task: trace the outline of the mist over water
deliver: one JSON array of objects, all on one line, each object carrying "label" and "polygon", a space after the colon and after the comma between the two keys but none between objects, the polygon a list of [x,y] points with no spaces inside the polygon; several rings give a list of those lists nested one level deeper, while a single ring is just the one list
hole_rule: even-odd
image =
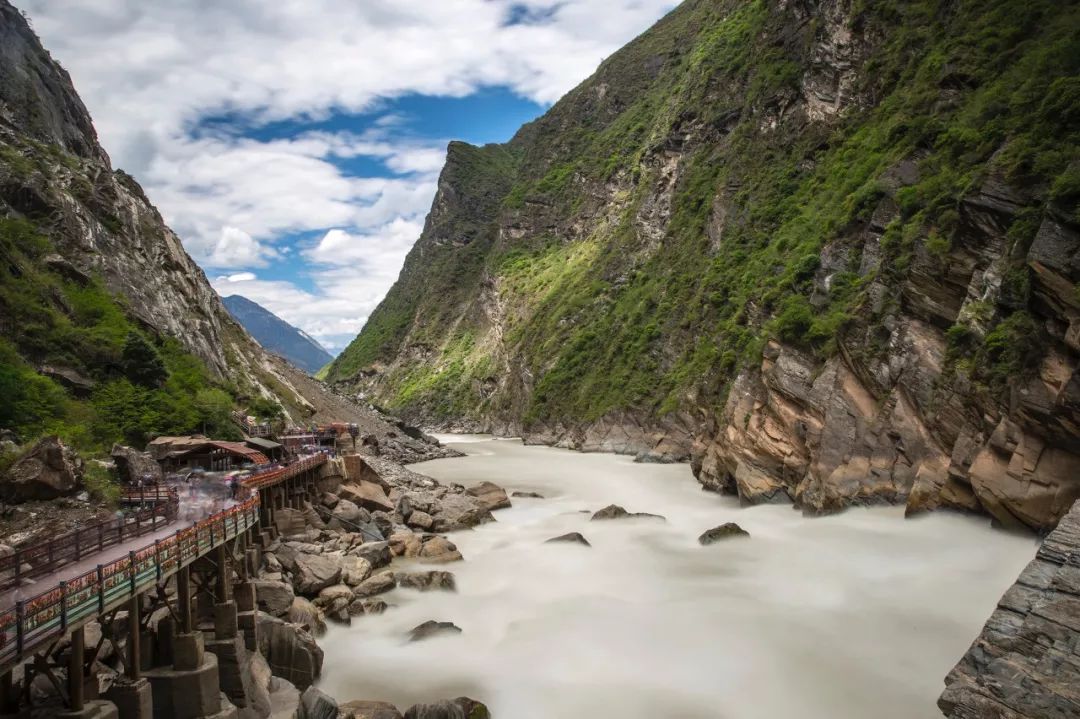
[{"label": "mist over water", "polygon": [[[508,490],[540,491],[547,499],[513,499],[514,508],[496,512],[498,522],[451,535],[466,561],[443,566],[457,575],[457,593],[423,593],[399,589],[383,597],[396,606],[382,615],[359,617],[350,628],[334,627],[320,643],[325,651],[323,689],[340,700],[373,699],[392,701],[403,710],[413,703],[467,695],[487,703],[497,719],[607,718],[692,719],[864,718],[927,719],[941,717],[935,705],[945,675],[967,649],[1001,595],[1035,553],[1036,541],[990,529],[988,520],[941,513],[905,521],[902,508],[853,509],[836,516],[808,519],[784,504],[740,509],[736,500],[700,491],[687,465],[641,465],[626,457],[522,446],[519,442],[447,437],[469,457],[418,464],[417,470],[443,481],[468,485],[490,479]],[[459,635],[408,644],[408,630],[428,619],[454,622],[464,630]],[[611,503],[666,516],[667,522],[643,519],[590,522],[588,513]],[[736,521],[753,536],[700,547],[698,534],[725,521]],[[593,545],[545,544],[544,540],[579,530]]]}]

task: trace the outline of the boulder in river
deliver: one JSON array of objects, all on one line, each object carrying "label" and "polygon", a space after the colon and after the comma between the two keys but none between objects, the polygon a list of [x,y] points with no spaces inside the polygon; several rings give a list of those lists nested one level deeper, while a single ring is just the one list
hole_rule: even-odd
[{"label": "boulder in river", "polygon": [[581,533],[575,532],[565,534],[546,540],[546,543],[576,543],[587,547],[592,546]]},{"label": "boulder in river", "polygon": [[489,481],[485,481],[466,489],[466,494],[475,498],[489,511],[493,511],[498,509],[509,508],[511,503],[505,491],[497,485]]},{"label": "boulder in river", "polygon": [[447,701],[442,701],[432,704],[417,704],[408,709],[405,714],[405,719],[468,719],[462,707],[455,702]]},{"label": "boulder in river", "polygon": [[648,518],[665,520],[664,516],[647,513],[631,513],[619,505],[611,504],[594,513],[591,518],[592,521],[631,518]]},{"label": "boulder in river", "polygon": [[544,495],[537,492],[529,491],[514,491],[511,495],[512,498],[526,498],[545,499]]},{"label": "boulder in river", "polygon": [[418,556],[423,558],[427,563],[446,563],[463,560],[462,556],[456,545],[443,536],[433,535],[424,538],[419,551]]},{"label": "boulder in river", "polygon": [[301,696],[301,706],[303,719],[338,719],[339,707],[335,699],[313,686],[309,686]]},{"label": "boulder in river", "polygon": [[491,719],[491,714],[489,709],[481,702],[472,699],[468,697],[459,697],[452,701],[461,707],[465,713],[466,719]]},{"label": "boulder in river", "polygon": [[699,543],[704,546],[710,545],[720,540],[737,537],[750,537],[749,533],[737,524],[732,522],[728,522],[708,530],[701,534],[698,539]]},{"label": "boulder in river", "polygon": [[392,703],[380,701],[356,700],[339,705],[339,709],[346,714],[351,713],[354,719],[403,719],[402,715]]},{"label": "boulder in river", "polygon": [[397,572],[393,575],[398,587],[411,588],[424,592],[435,590],[441,590],[456,591],[454,574],[444,571],[419,571],[417,572]]},{"label": "boulder in river", "polygon": [[462,629],[451,622],[442,622],[433,620],[429,620],[413,628],[410,633],[410,641],[414,642],[423,640],[437,636],[462,633]]},{"label": "boulder in river", "polygon": [[49,500],[74,494],[81,489],[84,463],[73,449],[63,444],[56,435],[41,438],[29,451],[12,464],[0,483],[0,498],[12,503],[18,503],[34,500]]}]

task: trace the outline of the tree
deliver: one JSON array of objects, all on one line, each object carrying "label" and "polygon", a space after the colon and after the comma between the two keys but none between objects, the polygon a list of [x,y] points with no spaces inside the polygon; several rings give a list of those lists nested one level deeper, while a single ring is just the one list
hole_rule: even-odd
[{"label": "tree", "polygon": [[121,361],[121,368],[125,376],[131,381],[136,384],[148,387],[158,387],[168,378],[168,373],[162,360],[156,348],[144,339],[140,333],[131,330],[127,336],[122,350]]},{"label": "tree", "polygon": [[194,401],[194,405],[204,434],[221,438],[228,438],[237,435],[231,421],[232,399],[229,394],[219,389],[210,388],[197,391]]}]

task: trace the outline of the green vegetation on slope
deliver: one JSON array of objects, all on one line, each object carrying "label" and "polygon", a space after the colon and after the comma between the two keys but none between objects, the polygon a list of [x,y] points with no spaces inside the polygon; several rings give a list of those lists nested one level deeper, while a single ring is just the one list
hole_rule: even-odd
[{"label": "green vegetation on slope", "polygon": [[[866,290],[875,279],[897,291],[923,253],[943,264],[968,231],[961,203],[993,175],[1025,190],[1028,204],[1008,231],[1011,261],[1000,301],[986,310],[990,332],[963,325],[950,331],[950,342],[962,342],[975,361],[952,366],[998,394],[1011,374],[1031,370],[1033,352],[1019,357],[1012,344],[1037,334],[1026,309],[1030,280],[1023,258],[1048,202],[1075,219],[1080,189],[1080,45],[1078,4],[1035,1],[860,3],[851,12],[846,29],[871,44],[853,94],[862,100],[834,119],[810,123],[786,120],[782,109],[799,100],[810,46],[823,21],[813,17],[802,32],[773,3],[689,1],[653,29],[605,62],[597,73],[509,144],[521,160],[499,208],[467,204],[473,223],[525,228],[518,237],[455,248],[453,234],[426,231],[394,291],[329,374],[336,380],[397,356],[400,366],[384,383],[382,401],[396,409],[454,416],[485,416],[491,398],[477,389],[497,350],[522,363],[535,382],[525,420],[595,419],[612,410],[631,407],[655,414],[677,409],[692,392],[720,396],[738,367],[758,362],[764,339],[774,336],[824,358],[837,351],[851,325],[881,322],[890,305],[870,310]],[[462,352],[462,337],[484,337],[488,321],[478,309],[488,284],[496,286],[511,327],[501,346]],[[878,263],[860,275],[863,233],[877,207],[892,208]],[[666,221],[648,217],[666,177],[668,157],[677,157],[679,170]],[[832,273],[827,294],[815,291],[825,247],[844,260]],[[473,197],[472,178],[449,175],[450,201]],[[914,163],[914,177],[900,188],[886,174],[904,160]],[[450,266],[471,268],[456,279],[447,292]],[[655,240],[641,231],[650,222],[661,229]],[[575,239],[575,223],[590,229]],[[882,351],[869,342],[860,352]]]},{"label": "green vegetation on slope", "polygon": [[[182,349],[177,340],[158,338],[136,324],[126,312],[121,300],[111,295],[96,278],[83,278],[51,268],[46,259],[53,245],[30,221],[0,218],[0,362],[0,427],[12,429],[25,441],[45,433],[57,434],[84,451],[104,452],[116,441],[140,445],[154,435],[203,431],[221,437],[239,436],[229,417],[235,390],[215,385],[202,362]],[[51,368],[46,376],[37,369]]]}]

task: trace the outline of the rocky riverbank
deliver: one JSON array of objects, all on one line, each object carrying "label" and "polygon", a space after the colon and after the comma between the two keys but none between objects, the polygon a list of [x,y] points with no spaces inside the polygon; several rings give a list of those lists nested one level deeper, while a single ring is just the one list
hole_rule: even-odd
[{"label": "rocky riverbank", "polygon": [[[305,702],[322,669],[322,652],[315,639],[325,631],[327,621],[347,625],[367,615],[394,609],[379,596],[399,586],[422,591],[455,591],[454,573],[441,569],[403,569],[396,559],[451,565],[464,557],[442,533],[469,528],[494,520],[491,511],[511,504],[504,490],[489,482],[467,489],[460,485],[445,485],[383,457],[346,457],[346,476],[339,481],[331,480],[316,499],[299,509],[276,509],[273,540],[264,548],[260,575],[253,582],[266,659],[273,674],[304,690]],[[338,705],[324,694],[318,693],[319,713],[304,716],[337,716],[364,719],[391,719],[402,716],[394,706],[367,696]],[[474,699],[460,698],[433,705],[413,705],[403,716],[416,719],[477,719],[488,716],[487,709]]]}]

